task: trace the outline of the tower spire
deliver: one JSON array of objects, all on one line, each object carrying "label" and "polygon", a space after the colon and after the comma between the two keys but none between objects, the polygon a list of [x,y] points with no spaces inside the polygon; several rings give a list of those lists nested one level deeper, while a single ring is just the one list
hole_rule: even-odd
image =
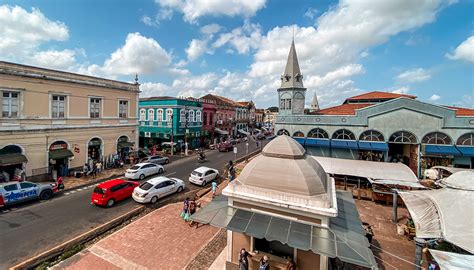
[{"label": "tower spire", "polygon": [[310,105],[310,111],[313,112],[318,111],[320,110],[319,103],[317,97],[316,91],[315,90],[313,98]]},{"label": "tower spire", "polygon": [[300,70],[297,56],[295,46],[294,40],[293,38],[291,45],[284,74],[281,77],[281,88],[304,88],[302,80],[303,76]]}]

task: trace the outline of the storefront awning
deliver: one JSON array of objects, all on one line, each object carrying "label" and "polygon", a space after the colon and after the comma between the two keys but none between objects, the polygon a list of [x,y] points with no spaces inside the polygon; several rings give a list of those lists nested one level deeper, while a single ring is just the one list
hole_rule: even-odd
[{"label": "storefront awning", "polygon": [[227,135],[230,134],[226,131],[224,131],[218,128],[216,128],[213,130],[217,133],[221,135]]},{"label": "storefront awning", "polygon": [[440,267],[442,269],[471,269],[474,265],[474,255],[461,254],[437,250],[429,249],[429,251]]},{"label": "storefront awning", "polygon": [[462,156],[473,157],[474,157],[474,146],[456,146],[457,150],[459,150],[461,152]]},{"label": "storefront awning", "polygon": [[20,153],[11,153],[9,154],[1,154],[0,157],[0,166],[5,166],[10,165],[23,163],[28,161],[25,155],[24,155]]},{"label": "storefront awning", "polygon": [[358,145],[356,141],[348,140],[331,140],[331,147],[336,148],[353,149],[358,149]]},{"label": "storefront awning", "polygon": [[117,146],[120,148],[132,147],[135,144],[132,142],[125,141],[122,141],[118,142]]},{"label": "storefront awning", "polygon": [[72,157],[75,155],[68,149],[59,149],[57,150],[49,151],[49,159],[57,160],[61,159],[70,158],[68,157]]},{"label": "storefront awning", "polygon": [[304,146],[305,144],[306,139],[303,137],[292,137],[292,138],[302,145]]},{"label": "storefront awning", "polygon": [[388,144],[384,142],[375,142],[363,141],[359,141],[358,144],[358,148],[361,150],[381,151],[388,151]]},{"label": "storefront awning", "polygon": [[228,206],[227,197],[221,196],[216,198],[197,212],[191,216],[191,220],[210,225],[241,233],[261,239],[264,238],[269,241],[278,241],[294,248],[305,250],[310,250],[318,254],[322,254],[333,258],[337,257],[343,261],[364,267],[376,269],[377,265],[372,252],[369,248],[369,244],[363,233],[361,223],[356,210],[352,197],[344,194],[338,191],[337,196],[341,211],[337,218],[332,218],[330,224],[330,228],[315,225],[311,225],[293,220],[286,219],[261,213],[236,208]]},{"label": "storefront awning", "polygon": [[454,145],[424,145],[425,151],[425,155],[432,155],[430,154],[439,155],[450,155],[457,156],[461,155],[461,154]]},{"label": "storefront awning", "polygon": [[330,147],[330,140],[328,139],[322,139],[310,138],[306,138],[306,146],[315,146],[326,147]]}]

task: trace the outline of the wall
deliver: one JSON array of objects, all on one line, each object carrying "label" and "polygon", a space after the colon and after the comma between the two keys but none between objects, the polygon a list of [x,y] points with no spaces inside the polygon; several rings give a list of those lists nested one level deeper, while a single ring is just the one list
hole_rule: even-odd
[{"label": "wall", "polygon": [[313,270],[321,269],[320,266],[320,255],[312,252],[311,251],[297,250],[297,261],[296,263],[298,270],[310,270],[315,269]]},{"label": "wall", "polygon": [[232,232],[232,262],[238,264],[238,255],[241,249],[244,248],[248,251],[251,251],[251,245],[250,247],[251,242],[251,238],[248,236],[240,233]]}]

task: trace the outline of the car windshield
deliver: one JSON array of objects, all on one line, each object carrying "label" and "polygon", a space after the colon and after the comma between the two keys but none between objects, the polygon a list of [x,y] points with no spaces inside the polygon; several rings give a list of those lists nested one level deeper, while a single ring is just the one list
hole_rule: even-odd
[{"label": "car windshield", "polygon": [[200,177],[202,176],[202,173],[195,171],[194,172],[193,170],[192,175]]},{"label": "car windshield", "polygon": [[129,169],[132,170],[136,170],[140,169],[140,166],[134,165],[136,166],[133,166]]},{"label": "car windshield", "polygon": [[96,187],[95,186],[94,193],[95,193],[104,195],[106,190],[102,188]]},{"label": "car windshield", "polygon": [[153,185],[147,182],[142,183],[139,187],[143,190],[149,190],[152,186],[153,188]]}]

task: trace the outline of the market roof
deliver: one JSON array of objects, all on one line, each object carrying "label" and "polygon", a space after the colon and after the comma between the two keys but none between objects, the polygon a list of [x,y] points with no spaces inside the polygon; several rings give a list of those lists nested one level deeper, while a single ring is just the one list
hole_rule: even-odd
[{"label": "market roof", "polygon": [[327,108],[318,110],[313,112],[308,113],[310,114],[319,115],[355,115],[357,109],[361,109],[370,106],[374,105],[375,104],[365,103],[354,103],[352,104],[344,104]]},{"label": "market roof", "polygon": [[[399,192],[411,215],[415,224],[416,232],[416,236],[422,238],[441,238],[474,254],[474,229],[474,207],[472,202],[474,201],[474,192],[472,188],[472,182],[474,178],[474,173],[470,172],[457,172],[444,180],[451,185],[440,189],[423,191]],[[451,187],[456,185],[456,189]]]},{"label": "market roof", "polygon": [[362,229],[362,225],[351,193],[337,191],[337,201],[342,210],[338,216],[330,219],[329,228],[317,225],[312,225],[296,220],[285,219],[282,215],[277,216],[235,208],[229,205],[226,195],[217,197],[191,216],[191,220],[236,232],[243,233],[258,238],[264,238],[270,241],[278,241],[291,247],[303,250],[310,250],[317,254],[322,254],[332,258],[337,257],[342,261],[361,266],[376,269],[377,265],[369,244]]},{"label": "market roof", "polygon": [[344,175],[369,178],[375,182],[378,180],[389,180],[397,182],[401,185],[405,183],[409,184],[414,183],[418,183],[418,179],[411,169],[407,166],[401,163],[378,162],[361,160],[355,160],[332,158],[316,156],[312,156],[323,168],[327,173],[331,174]]},{"label": "market roof", "polygon": [[459,116],[474,116],[474,109],[466,108],[457,107],[451,106],[447,106],[447,108],[456,110],[456,115]]},{"label": "market roof", "polygon": [[231,197],[237,197],[247,200],[276,205],[286,208],[291,208],[307,212],[330,216],[335,216],[337,213],[337,206],[335,203],[335,191],[333,179],[329,178],[324,170],[318,162],[311,157],[306,155],[303,147],[292,138],[282,134],[266,145],[261,154],[248,163],[236,180],[233,181],[224,189],[223,194]]},{"label": "market roof", "polygon": [[429,249],[431,254],[441,269],[472,269],[474,265],[474,255],[461,254],[431,249]]},{"label": "market roof", "polygon": [[373,91],[371,92],[366,93],[359,95],[350,97],[345,100],[344,103],[349,103],[352,101],[358,101],[365,100],[369,101],[374,100],[372,101],[387,100],[394,99],[402,97],[413,99],[416,99],[417,97],[412,95],[393,93],[389,92],[377,91]]}]

